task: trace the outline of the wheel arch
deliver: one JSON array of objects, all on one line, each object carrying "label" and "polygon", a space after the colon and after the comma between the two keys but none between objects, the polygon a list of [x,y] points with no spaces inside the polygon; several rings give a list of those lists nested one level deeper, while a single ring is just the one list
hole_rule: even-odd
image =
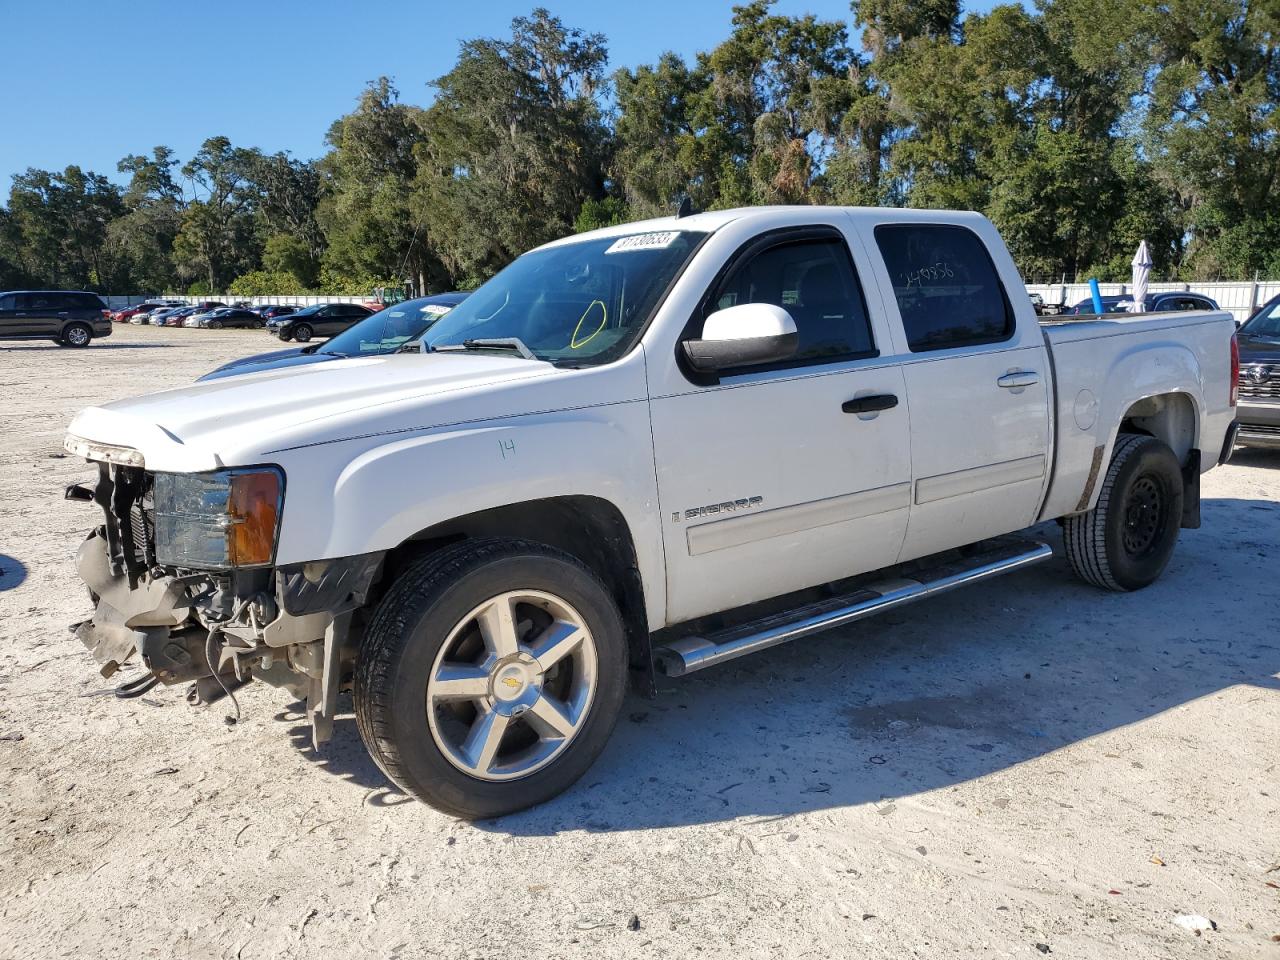
[{"label": "wheel arch", "polygon": [[451,544],[470,539],[503,538],[531,540],[563,551],[583,562],[608,587],[621,614],[627,637],[633,681],[641,692],[652,696],[654,684],[645,591],[634,536],[622,511],[610,501],[593,495],[567,495],[500,505],[441,521],[412,534],[387,553],[381,582],[389,584],[418,557]]},{"label": "wheel arch", "polygon": [[1180,465],[1185,465],[1191,452],[1197,445],[1199,421],[1198,408],[1194,397],[1185,391],[1171,391],[1141,398],[1130,404],[1123,415],[1110,444],[1113,449],[1116,437],[1119,433],[1139,433],[1149,435],[1164,442],[1174,453]]}]

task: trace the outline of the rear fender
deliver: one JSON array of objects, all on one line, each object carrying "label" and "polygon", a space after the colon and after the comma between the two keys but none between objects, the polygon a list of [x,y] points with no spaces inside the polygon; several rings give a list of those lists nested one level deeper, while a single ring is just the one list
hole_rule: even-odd
[{"label": "rear fender", "polygon": [[[1133,344],[1115,356],[1106,371],[1097,370],[1097,345],[1106,339],[1054,345],[1055,370],[1060,385],[1057,394],[1057,444],[1054,479],[1040,517],[1041,521],[1088,510],[1095,506],[1101,490],[1100,482],[1123,424],[1132,417],[1135,406],[1140,414],[1160,420],[1170,429],[1164,437],[1184,465],[1192,449],[1198,448],[1204,411],[1204,375],[1194,351],[1183,342],[1168,340]],[[1149,404],[1149,410],[1139,406],[1143,401],[1178,395],[1190,411],[1186,416],[1163,409],[1163,401]],[[1160,436],[1161,428],[1146,431]]]}]

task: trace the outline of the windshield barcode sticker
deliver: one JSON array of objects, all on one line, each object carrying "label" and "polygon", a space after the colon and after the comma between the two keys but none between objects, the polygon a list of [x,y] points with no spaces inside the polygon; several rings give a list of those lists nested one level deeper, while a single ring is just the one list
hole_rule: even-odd
[{"label": "windshield barcode sticker", "polygon": [[605,254],[610,254],[640,250],[659,249],[667,247],[679,237],[679,231],[668,231],[633,235],[620,238],[605,250]]}]

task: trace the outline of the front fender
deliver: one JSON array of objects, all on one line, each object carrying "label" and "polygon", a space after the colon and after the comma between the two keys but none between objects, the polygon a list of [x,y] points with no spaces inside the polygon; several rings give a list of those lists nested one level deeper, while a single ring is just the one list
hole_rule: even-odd
[{"label": "front fender", "polygon": [[636,400],[581,409],[527,415],[292,451],[286,466],[288,490],[276,561],[279,565],[393,549],[420,531],[461,516],[516,503],[563,496],[591,496],[609,502],[618,509],[632,533],[650,623],[664,622],[665,598],[658,505],[647,400]]}]

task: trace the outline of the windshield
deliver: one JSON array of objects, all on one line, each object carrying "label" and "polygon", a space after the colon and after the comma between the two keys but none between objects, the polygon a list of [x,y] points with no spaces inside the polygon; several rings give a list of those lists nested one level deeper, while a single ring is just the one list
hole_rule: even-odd
[{"label": "windshield", "polygon": [[1280,338],[1280,297],[1277,297],[1263,307],[1241,327],[1241,332],[1257,337]]},{"label": "windshield", "polygon": [[350,356],[392,352],[408,340],[417,338],[430,326],[452,309],[453,305],[418,299],[394,305],[365,318],[353,326],[327,341],[317,352]]},{"label": "windshield", "polygon": [[519,339],[538,359],[577,365],[609,362],[623,355],[633,345],[657,304],[706,234],[673,230],[581,241],[533,251],[520,257],[427,331],[424,341],[433,349],[479,340]]}]

